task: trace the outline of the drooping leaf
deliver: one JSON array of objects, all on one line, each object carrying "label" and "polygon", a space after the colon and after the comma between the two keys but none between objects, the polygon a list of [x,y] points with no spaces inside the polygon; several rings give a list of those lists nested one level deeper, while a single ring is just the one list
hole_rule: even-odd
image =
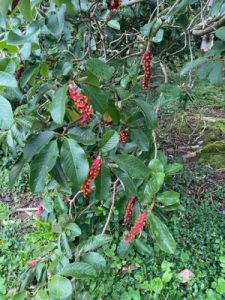
[{"label": "drooping leaf", "polygon": [[12,188],[19,176],[25,164],[25,161],[23,157],[21,158],[20,158],[18,162],[13,166],[9,174],[9,182],[10,188]]},{"label": "drooping leaf", "polygon": [[62,34],[64,27],[65,21],[65,17],[66,5],[64,4],[58,9],[57,9],[55,14],[51,15],[48,16],[47,21],[47,27],[50,32],[55,36],[59,36]]},{"label": "drooping leaf", "polygon": [[91,265],[87,263],[81,262],[75,262],[63,267],[63,268],[60,273],[62,275],[76,278],[77,279],[89,279],[94,278],[97,276],[95,268]]},{"label": "drooping leaf", "polygon": [[53,277],[51,278],[48,284],[48,290],[50,295],[55,298],[60,299],[64,299],[68,297],[72,294],[72,285],[69,279],[66,278],[57,274]]},{"label": "drooping leaf", "polygon": [[108,164],[103,163],[101,167],[101,169],[95,181],[96,187],[95,197],[100,200],[107,199],[108,196],[110,192],[111,181],[111,177],[109,169],[107,165]]},{"label": "drooping leaf", "polygon": [[137,191],[134,183],[130,176],[122,171],[115,169],[117,170],[113,170],[113,171],[118,178],[119,178],[123,185],[124,190],[127,197],[134,197],[137,193]]},{"label": "drooping leaf", "polygon": [[61,87],[54,93],[50,110],[53,121],[58,124],[63,124],[65,112],[66,108],[65,105],[67,101],[67,88],[65,85]]},{"label": "drooping leaf", "polygon": [[45,186],[45,179],[48,173],[54,166],[56,162],[58,155],[58,150],[57,141],[52,141],[40,151],[40,153],[36,155],[36,156],[31,163],[30,168],[30,187],[33,192],[38,193],[43,191]]},{"label": "drooping leaf", "polygon": [[11,105],[8,100],[7,100],[2,96],[0,95],[0,129],[10,129],[13,124],[14,121],[12,109]]},{"label": "drooping leaf", "polygon": [[157,124],[157,114],[155,112],[153,106],[148,103],[142,100],[136,100],[137,105],[138,105],[142,112],[144,116],[146,124],[148,128],[148,129],[152,130],[152,129],[156,128]]},{"label": "drooping leaf", "polygon": [[99,147],[102,152],[106,152],[111,150],[117,146],[119,142],[119,136],[117,132],[115,130],[109,129],[103,135],[99,143]]},{"label": "drooping leaf", "polygon": [[161,250],[170,254],[172,254],[175,252],[176,248],[176,243],[173,237],[165,224],[156,216],[151,213],[148,217],[149,224],[149,228],[151,232],[154,239]]},{"label": "drooping leaf", "polygon": [[86,157],[86,155],[83,149],[74,139],[68,138],[63,142],[63,144],[61,150],[61,162],[63,169],[65,173],[69,178],[73,184],[75,186],[80,187],[83,182],[84,182],[88,175],[89,166],[88,161]]},{"label": "drooping leaf", "polygon": [[126,172],[131,178],[135,178],[139,179],[141,178],[145,178],[149,176],[149,170],[147,166],[138,158],[132,155],[122,154],[120,155],[115,155],[113,156],[113,160],[118,164],[119,168]]}]

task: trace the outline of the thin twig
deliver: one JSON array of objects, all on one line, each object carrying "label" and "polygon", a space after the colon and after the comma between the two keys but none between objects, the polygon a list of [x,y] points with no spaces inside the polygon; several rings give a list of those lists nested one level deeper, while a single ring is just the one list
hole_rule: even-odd
[{"label": "thin twig", "polygon": [[107,228],[111,218],[115,203],[116,197],[116,191],[117,185],[119,181],[119,179],[118,179],[114,182],[113,186],[113,190],[112,201],[108,217],[107,218],[105,225],[102,231],[102,234],[104,234]]},{"label": "thin twig", "polygon": [[81,192],[80,189],[70,201],[69,199],[69,216],[71,220],[72,218],[72,205],[76,199],[77,197]]}]

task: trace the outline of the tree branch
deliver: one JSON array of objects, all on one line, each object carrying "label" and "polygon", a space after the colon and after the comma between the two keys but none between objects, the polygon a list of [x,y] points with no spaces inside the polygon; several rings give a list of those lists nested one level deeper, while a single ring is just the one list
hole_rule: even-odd
[{"label": "tree branch", "polygon": [[202,36],[208,34],[212,32],[216,29],[224,25],[225,25],[225,15],[222,15],[219,20],[215,21],[215,19],[210,20],[210,23],[206,24],[204,29],[198,29],[199,25],[198,25],[191,29],[191,33],[195,36]]}]

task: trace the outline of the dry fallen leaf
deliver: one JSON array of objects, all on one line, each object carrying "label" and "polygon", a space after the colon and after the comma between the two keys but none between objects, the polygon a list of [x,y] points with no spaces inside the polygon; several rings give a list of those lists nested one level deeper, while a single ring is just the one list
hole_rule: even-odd
[{"label": "dry fallen leaf", "polygon": [[178,272],[178,276],[182,279],[182,283],[186,283],[189,282],[190,279],[195,276],[193,272],[188,269],[185,269],[179,273]]}]

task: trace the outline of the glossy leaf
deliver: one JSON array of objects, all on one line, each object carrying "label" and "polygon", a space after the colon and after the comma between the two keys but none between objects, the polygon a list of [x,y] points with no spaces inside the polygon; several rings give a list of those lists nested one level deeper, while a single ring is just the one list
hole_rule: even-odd
[{"label": "glossy leaf", "polygon": [[114,154],[113,159],[117,165],[118,163],[119,168],[126,172],[131,178],[135,178],[139,179],[141,178],[145,178],[149,176],[149,170],[147,166],[138,158],[132,155],[122,154],[120,155],[115,155]]},{"label": "glossy leaf", "polygon": [[14,76],[9,73],[2,71],[0,71],[0,86],[9,87],[16,88],[17,86],[17,82]]},{"label": "glossy leaf", "polygon": [[62,86],[54,93],[50,110],[53,121],[58,124],[63,124],[66,107],[65,107],[67,100],[67,86]]},{"label": "glossy leaf", "polygon": [[108,196],[110,192],[111,181],[111,177],[109,168],[108,168],[107,164],[103,163],[101,167],[101,169],[95,181],[96,186],[96,190],[95,197],[100,200],[107,199]]},{"label": "glossy leaf", "polygon": [[40,153],[35,157],[31,163],[30,168],[30,187],[33,192],[38,193],[43,191],[45,186],[45,179],[48,173],[54,166],[56,162],[58,155],[58,150],[57,141],[52,141],[40,151]]},{"label": "glossy leaf", "polygon": [[141,110],[143,114],[145,119],[146,125],[148,128],[148,129],[152,130],[152,129],[156,128],[157,124],[157,116],[155,112],[153,107],[148,103],[146,101],[140,100],[136,100],[137,105],[138,105]]},{"label": "glossy leaf", "polygon": [[61,162],[63,169],[65,173],[69,178],[73,184],[75,186],[80,187],[80,185],[84,182],[88,175],[89,166],[87,158],[85,153],[81,146],[74,140],[72,139],[65,139],[62,146],[61,151]]},{"label": "glossy leaf", "polygon": [[152,235],[160,249],[165,252],[171,254],[172,254],[175,252],[176,246],[176,242],[175,242],[173,237],[165,224],[156,216],[151,213],[148,217],[149,224],[149,228],[152,234]]},{"label": "glossy leaf", "polygon": [[99,148],[102,150],[100,151],[106,152],[111,150],[117,146],[119,142],[119,137],[118,133],[114,130],[110,129],[111,130],[107,130],[103,135],[99,143]]}]

